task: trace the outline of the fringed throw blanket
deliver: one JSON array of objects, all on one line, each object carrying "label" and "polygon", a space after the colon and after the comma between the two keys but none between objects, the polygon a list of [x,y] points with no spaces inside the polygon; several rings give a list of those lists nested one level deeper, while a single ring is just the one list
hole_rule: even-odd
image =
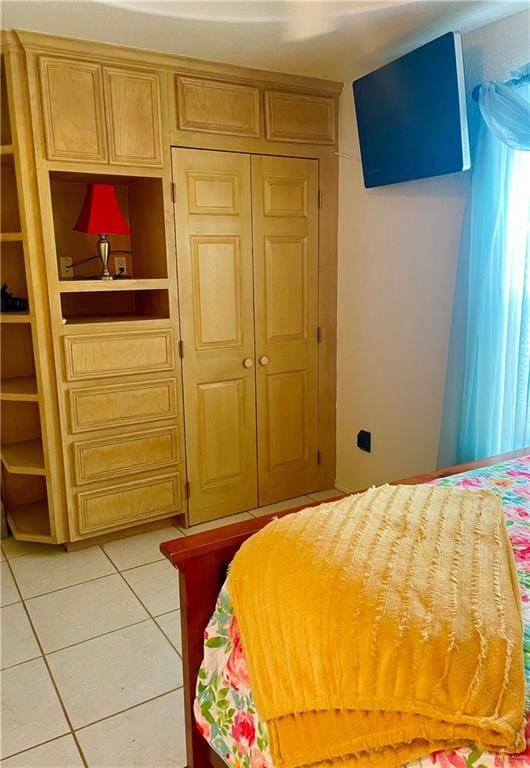
[{"label": "fringed throw blanket", "polygon": [[258,713],[267,723],[272,757],[276,768],[312,765],[340,759],[344,766],[394,768],[431,752],[473,743],[488,751],[523,751],[524,685],[521,608],[514,562],[499,498],[491,492],[429,486],[385,486],[345,499],[330,508],[308,509],[273,522],[244,543],[230,567],[229,586],[248,664]]}]

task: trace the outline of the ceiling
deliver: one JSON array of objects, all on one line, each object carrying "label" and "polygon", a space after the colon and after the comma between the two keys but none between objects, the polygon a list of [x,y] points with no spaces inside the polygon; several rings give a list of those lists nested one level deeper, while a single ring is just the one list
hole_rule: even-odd
[{"label": "ceiling", "polygon": [[466,32],[529,7],[528,0],[348,0],[342,2],[310,0],[287,2],[279,0],[250,0],[206,2],[181,2],[177,0],[2,0],[0,8],[2,28],[22,28],[162,51],[260,68],[341,80],[349,80],[449,30]]}]

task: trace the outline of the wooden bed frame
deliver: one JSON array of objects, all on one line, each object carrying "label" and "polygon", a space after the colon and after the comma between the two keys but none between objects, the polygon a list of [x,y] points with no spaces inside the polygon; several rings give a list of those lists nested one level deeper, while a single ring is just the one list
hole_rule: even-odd
[{"label": "wooden bed frame", "polygon": [[[206,532],[188,536],[163,543],[160,548],[162,552],[179,572],[180,604],[181,615],[186,739],[188,768],[226,768],[225,764],[212,750],[196,728],[193,713],[197,675],[203,656],[204,631],[214,611],[218,594],[225,580],[228,565],[243,542],[275,518],[312,506],[318,506],[323,501],[317,501],[312,504],[296,507],[243,522],[230,524]],[[483,460],[454,466],[426,474],[407,478],[392,484],[419,484],[530,454],[530,447]],[[346,494],[342,494],[333,498],[338,499]]]}]

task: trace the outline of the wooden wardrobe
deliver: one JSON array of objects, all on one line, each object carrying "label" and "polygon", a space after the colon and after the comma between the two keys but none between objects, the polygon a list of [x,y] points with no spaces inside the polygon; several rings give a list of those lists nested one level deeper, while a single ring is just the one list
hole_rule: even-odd
[{"label": "wooden wardrobe", "polygon": [[177,191],[175,216],[183,356],[184,403],[191,519],[209,519],[314,491],[318,484],[318,162],[311,160],[176,148],[173,152],[173,170]]},{"label": "wooden wardrobe", "polygon": [[[2,458],[3,494],[12,530],[21,539],[70,544],[120,535],[174,518],[186,526],[332,486],[335,472],[336,300],[338,101],[343,84],[23,31],[2,32],[3,118],[12,116],[2,138],[4,206],[20,205],[23,219],[2,234],[2,265],[12,288],[30,300],[27,315],[0,315],[5,351],[2,376]],[[127,280],[97,281],[93,262],[76,267],[73,276],[63,274],[64,256],[80,262],[94,253],[95,239],[72,230],[89,182],[112,183],[132,233],[111,237],[111,248],[127,252]],[[16,423],[29,424],[26,436],[17,431]]]}]

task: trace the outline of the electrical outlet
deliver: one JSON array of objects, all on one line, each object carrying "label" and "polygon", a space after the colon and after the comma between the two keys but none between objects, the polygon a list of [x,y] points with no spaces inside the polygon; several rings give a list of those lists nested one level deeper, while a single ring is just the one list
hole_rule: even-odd
[{"label": "electrical outlet", "polygon": [[128,274],[127,267],[127,260],[125,256],[113,256],[115,273],[117,275],[119,274],[126,275]]},{"label": "electrical outlet", "polygon": [[59,261],[60,263],[60,276],[62,279],[67,278],[74,278],[74,271],[72,265],[72,257],[60,257]]}]

